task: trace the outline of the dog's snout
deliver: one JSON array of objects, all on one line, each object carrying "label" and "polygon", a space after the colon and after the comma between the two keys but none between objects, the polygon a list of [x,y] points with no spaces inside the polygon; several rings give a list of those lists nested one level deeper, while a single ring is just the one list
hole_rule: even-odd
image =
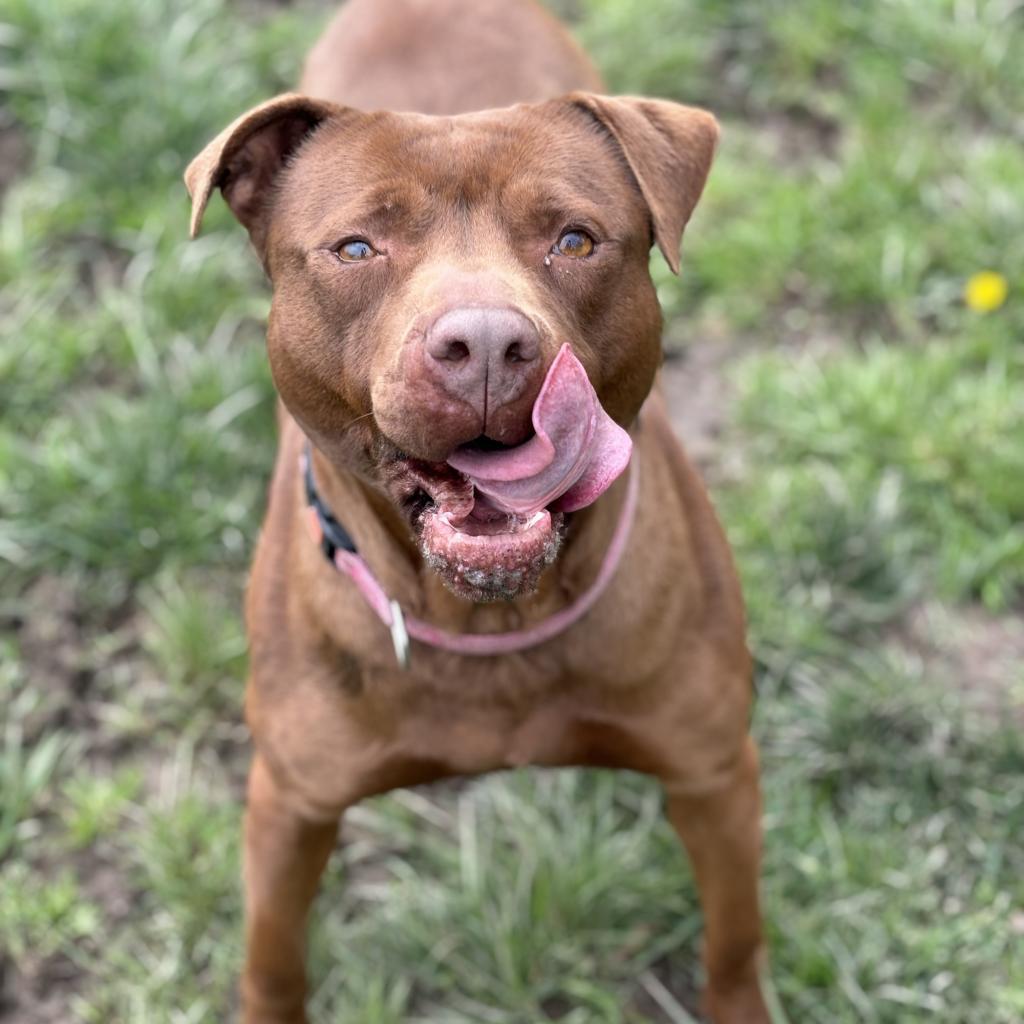
[{"label": "dog's snout", "polygon": [[450,393],[486,415],[515,400],[538,385],[542,376],[540,337],[534,324],[522,312],[510,307],[460,307],[444,312],[429,328],[424,339],[427,364],[435,378]]},{"label": "dog's snout", "polygon": [[487,373],[501,364],[515,365],[533,362],[539,357],[539,339],[535,327],[525,315],[511,308],[470,307],[450,310],[437,319],[429,331],[426,340],[428,354],[435,360],[449,365],[446,370],[464,369],[477,372],[482,380]]}]

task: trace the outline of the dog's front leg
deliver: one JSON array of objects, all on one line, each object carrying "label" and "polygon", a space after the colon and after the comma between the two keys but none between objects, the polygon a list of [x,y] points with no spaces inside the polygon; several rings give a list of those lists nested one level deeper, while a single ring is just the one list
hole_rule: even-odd
[{"label": "dog's front leg", "polygon": [[244,868],[246,911],[245,960],[241,989],[243,1024],[305,1024],[304,1002],[306,985],[304,959],[307,916],[323,870],[337,839],[338,817],[314,819],[300,814],[275,782],[262,759],[257,755],[251,767],[244,837]]},{"label": "dog's front leg", "polygon": [[753,740],[748,737],[735,771],[724,785],[704,794],[687,795],[668,787],[667,814],[692,860],[705,921],[704,955],[707,972],[707,1007],[714,1024],[769,1024],[770,1018],[759,986],[758,971],[763,939],[758,890],[761,838],[760,815],[761,808],[757,755]]}]

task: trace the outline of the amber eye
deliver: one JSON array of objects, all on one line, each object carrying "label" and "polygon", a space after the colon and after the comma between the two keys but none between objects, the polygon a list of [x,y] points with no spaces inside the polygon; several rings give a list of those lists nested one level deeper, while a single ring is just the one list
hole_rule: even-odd
[{"label": "amber eye", "polygon": [[594,239],[585,231],[577,229],[571,229],[562,233],[555,247],[555,251],[562,255],[574,258],[585,258],[593,252],[595,245]]},{"label": "amber eye", "polygon": [[358,262],[367,260],[377,255],[377,251],[367,242],[362,239],[351,239],[344,242],[335,250],[339,258],[345,262]]}]

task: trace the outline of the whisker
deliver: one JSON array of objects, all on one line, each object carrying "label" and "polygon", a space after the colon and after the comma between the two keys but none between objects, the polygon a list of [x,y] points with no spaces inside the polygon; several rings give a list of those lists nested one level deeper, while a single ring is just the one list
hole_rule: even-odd
[{"label": "whisker", "polygon": [[345,425],[342,429],[347,430],[362,420],[373,416],[373,412],[371,411],[358,417],[357,417]]}]

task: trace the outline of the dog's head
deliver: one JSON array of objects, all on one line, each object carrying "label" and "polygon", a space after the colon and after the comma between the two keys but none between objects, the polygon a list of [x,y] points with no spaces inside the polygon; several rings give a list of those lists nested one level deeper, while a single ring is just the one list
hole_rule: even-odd
[{"label": "dog's head", "polygon": [[[703,188],[717,139],[717,122],[706,112],[664,101],[579,94],[539,104],[451,117],[362,112],[296,94],[279,97],[245,114],[218,136],[187,168],[194,235],[213,189],[219,187],[237,218],[245,225],[274,286],[267,344],[275,383],[288,409],[318,448],[389,494],[406,516],[428,560],[458,592],[476,600],[527,594],[557,550],[562,511],[588,503],[611,479],[566,491],[590,466],[621,462],[622,442],[611,423],[631,424],[651,386],[660,358],[661,313],[647,268],[653,242],[677,271],[682,233]],[[484,477],[506,481],[488,490]]]}]

